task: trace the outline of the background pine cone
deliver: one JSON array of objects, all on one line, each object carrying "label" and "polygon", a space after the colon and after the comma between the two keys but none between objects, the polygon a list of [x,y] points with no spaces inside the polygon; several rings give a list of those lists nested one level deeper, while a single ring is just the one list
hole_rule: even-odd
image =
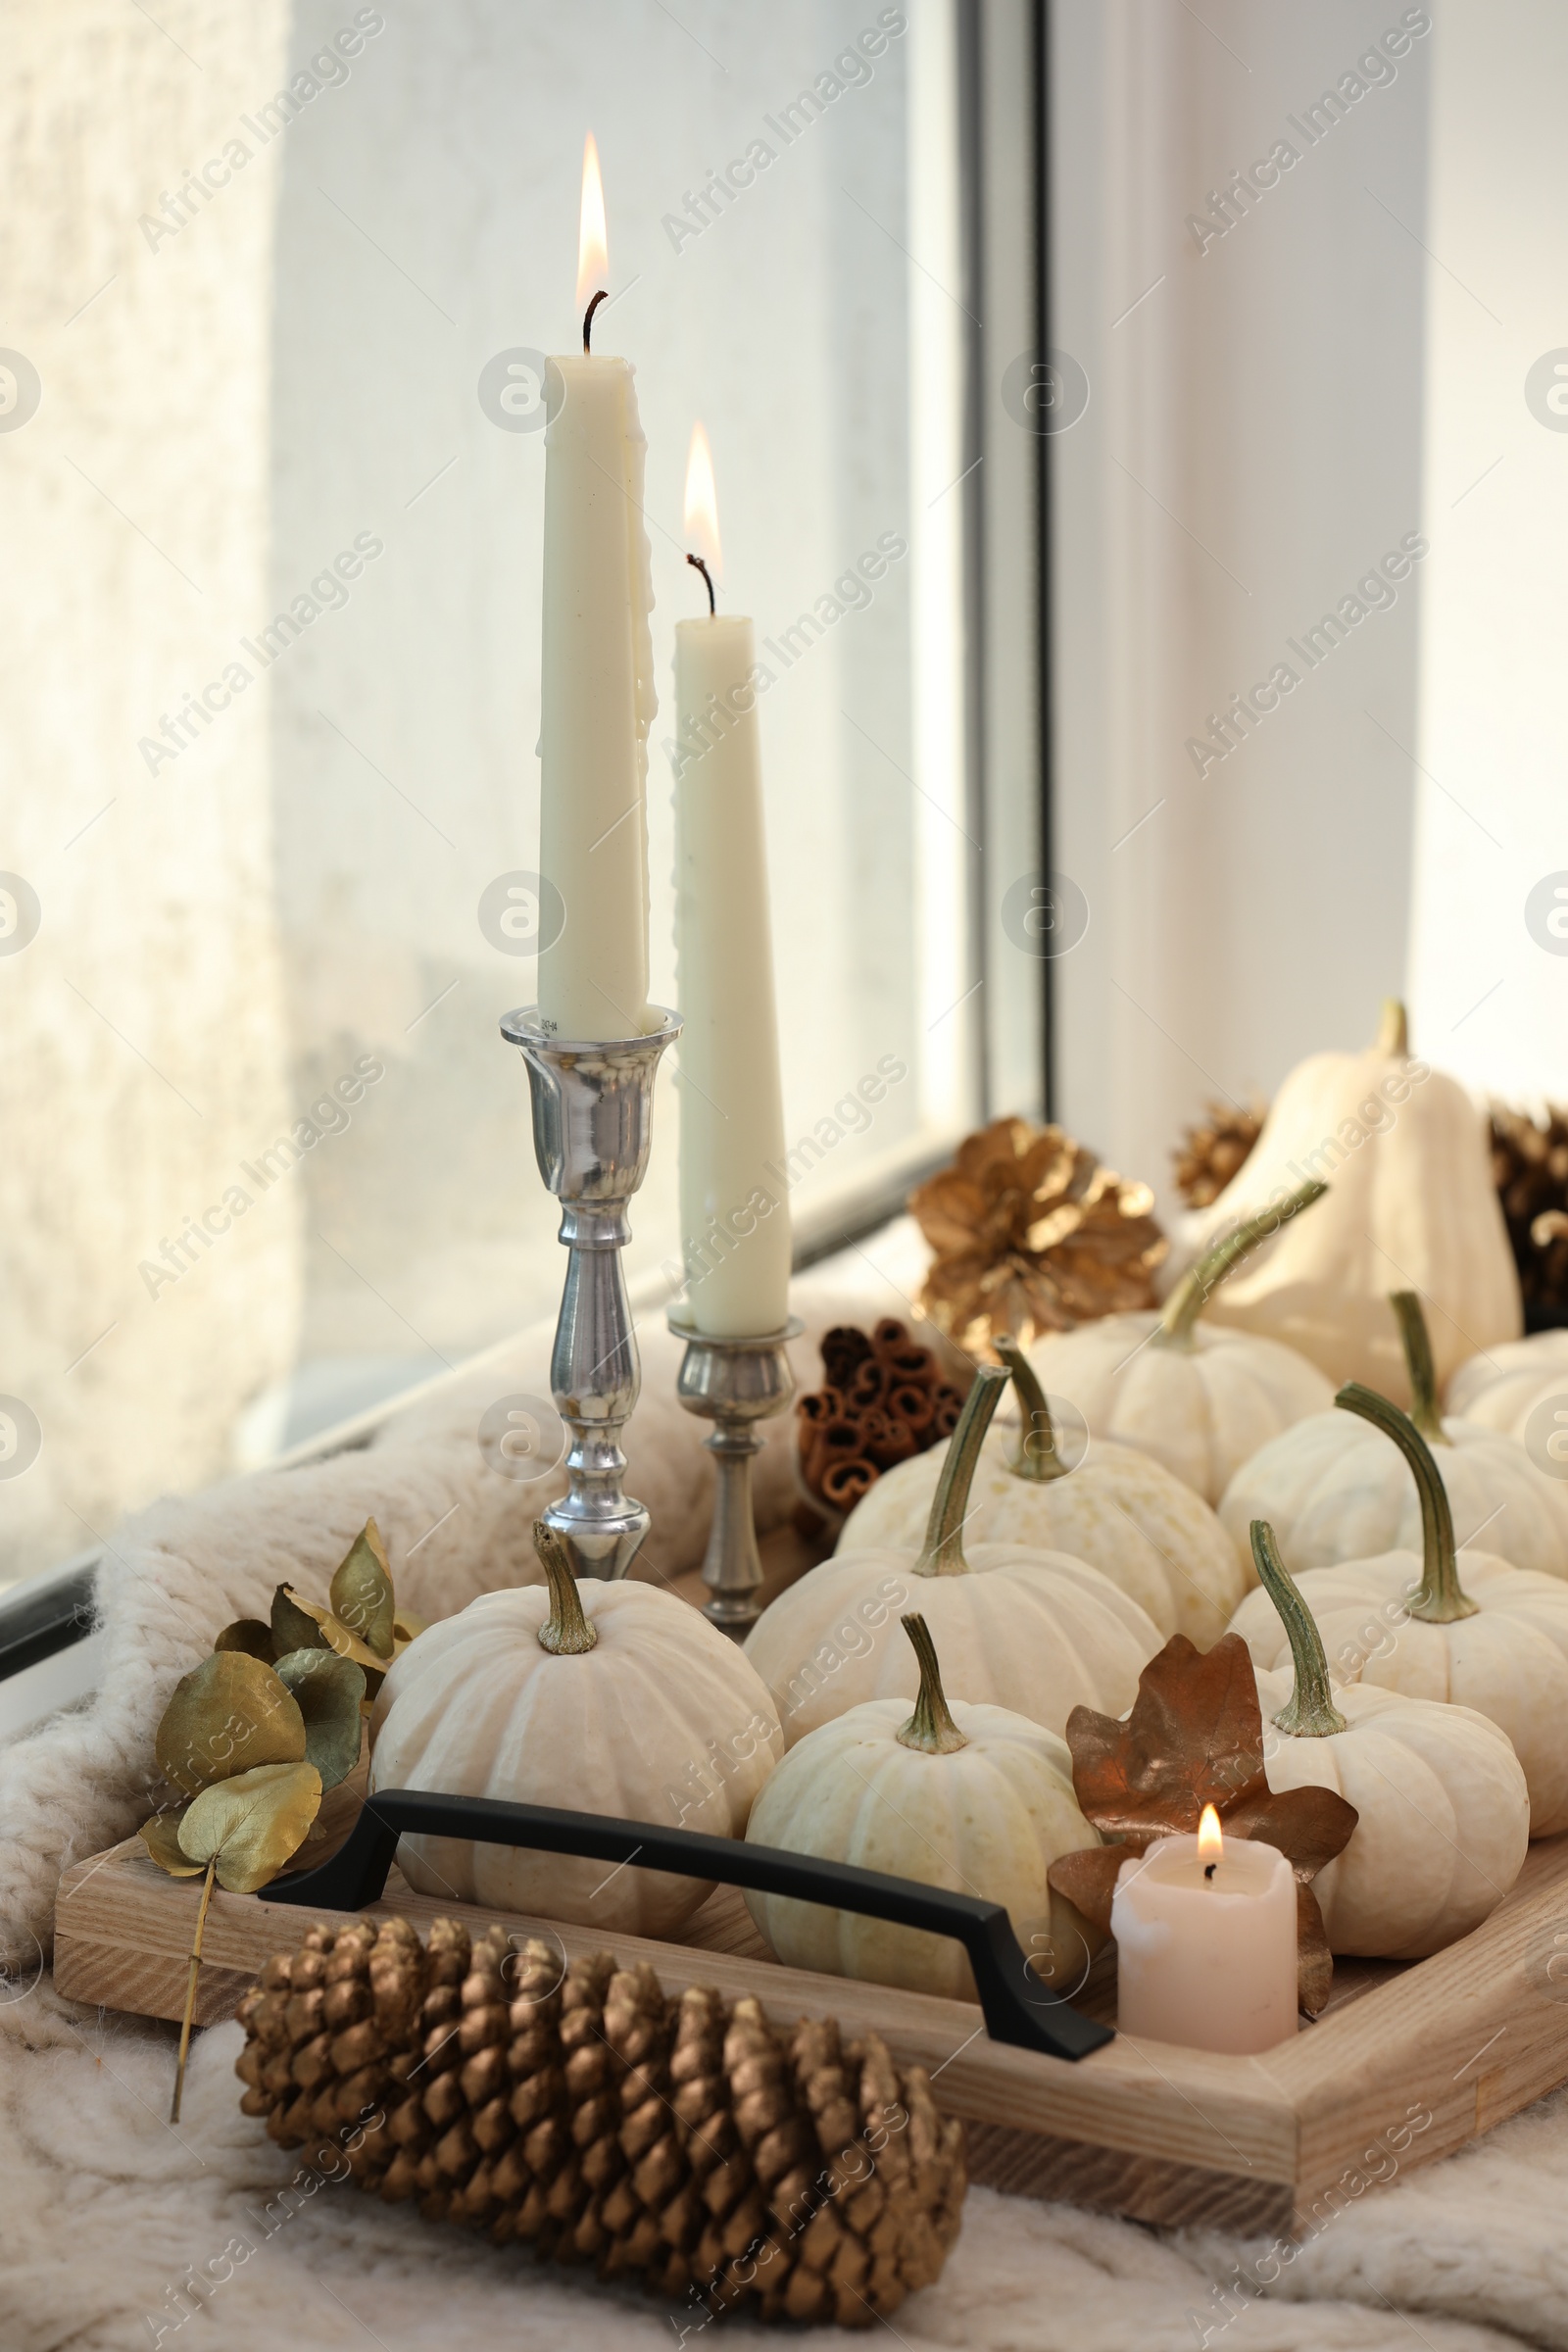
[{"label": "background pine cone", "polygon": [[1525,1113],[1494,1102],[1491,1114],[1494,1175],[1519,1273],[1528,1330],[1568,1324],[1568,1111],[1548,1104],[1544,1121],[1538,1122]]},{"label": "background pine cone", "polygon": [[770,2026],[754,1998],[728,2005],[712,1987],[666,1996],[647,1964],[623,1972],[606,1952],[563,1966],[552,1946],[438,1919],[424,1947],[408,1921],[313,1927],[298,1952],[274,1956],[238,2011],[248,2038],[236,2070],[247,2086],[240,2105],[281,2144],[393,2202],[416,2199],[422,2216],[483,2230],[497,2244],[526,2238],[544,2257],[594,2262],[605,2278],[639,2273],[649,2289],[721,2311],[750,2300],[760,2316],[867,2326],[938,2277],[959,2226],[965,2181],[962,2125],[940,2117],[924,2071],[897,2069],[879,2036],[842,2044],[836,2023],[804,2021],[786,2034]]},{"label": "background pine cone", "polygon": [[1243,1110],[1231,1103],[1207,1102],[1203,1119],[1187,1127],[1172,1156],[1176,1185],[1189,1208],[1198,1209],[1211,1205],[1249,1157],[1260,1134],[1266,1112],[1258,1106]]}]

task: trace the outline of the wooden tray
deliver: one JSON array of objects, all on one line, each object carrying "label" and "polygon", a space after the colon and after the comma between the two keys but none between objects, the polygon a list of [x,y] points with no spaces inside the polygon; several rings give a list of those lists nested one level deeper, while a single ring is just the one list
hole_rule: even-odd
[{"label": "wooden tray", "polygon": [[[667,1989],[711,1983],[730,1997],[754,1993],[779,2022],[833,2014],[850,2033],[875,2028],[900,2059],[926,2067],[946,2110],[966,2119],[972,2178],[1004,2190],[1094,2206],[1158,2224],[1200,2223],[1283,2236],[1305,2232],[1372,2187],[1455,2149],[1568,2079],[1568,1835],[1533,1845],[1515,1888],[1489,1921],[1461,1943],[1418,1965],[1339,1963],[1329,2009],[1293,2041],[1257,2058],[1224,2057],[1121,2035],[1075,2063],[991,2041],[976,2007],[785,1968],[769,1957],[735,1888],[719,1887],[678,1943],[602,1934],[416,1894],[395,1870],[368,1916],[403,1913],[423,1929],[438,1915],[556,1936],[569,1957],[611,1943],[624,1961],[649,1960]],[[183,2010],[200,1882],[169,1879],[132,1839],[64,1873],[56,1913],[55,1983],[70,1999],[174,2020]],[[204,2026],[230,2016],[263,1963],[276,1950],[294,1948],[316,1913],[270,1900],[216,1891],[209,1910],[196,2016]],[[1114,1970],[1098,1971],[1075,2005],[1110,2023],[1114,2014]],[[351,1784],[331,1795],[352,1810]]]}]

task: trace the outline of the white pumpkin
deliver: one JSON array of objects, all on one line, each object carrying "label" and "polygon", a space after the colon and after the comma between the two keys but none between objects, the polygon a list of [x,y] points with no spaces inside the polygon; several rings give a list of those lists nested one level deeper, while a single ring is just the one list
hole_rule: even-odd
[{"label": "white pumpkin", "polygon": [[[541,1526],[535,1534],[549,1585],[490,1592],[422,1634],[389,1670],[371,1719],[370,1788],[439,1790],[671,1824],[722,1836],[741,1836],[757,1793],[784,1749],[777,1715],[765,1688],[736,1646],[684,1601],[647,1584],[573,1581],[560,1544]],[[404,1838],[398,1851],[404,1877],[421,1892],[554,1918],[613,1934],[672,1936],[713,1889],[709,1882],[484,1843],[433,1838]]]},{"label": "white pumpkin", "polygon": [[966,1557],[962,1532],[969,1489],[985,1433],[1007,1376],[994,1367],[980,1367],[950,1445],[921,1549],[882,1547],[837,1556],[811,1570],[769,1604],[747,1641],[746,1653],[769,1689],[791,1746],[805,1735],[872,1697],[913,1698],[919,1681],[915,1659],[895,1626],[900,1613],[917,1607],[929,1622],[954,1697],[1010,1708],[1060,1734],[1073,1707],[1081,1703],[1117,1715],[1132,1704],[1141,1668],[1162,1643],[1158,1629],[1144,1610],[1100,1572],[1068,1554],[1008,1542],[977,1544]]},{"label": "white pumpkin", "polygon": [[1390,1273],[1396,1271],[1429,1302],[1440,1382],[1473,1349],[1517,1338],[1522,1322],[1517,1273],[1493,1180],[1487,1118],[1462,1085],[1408,1054],[1403,1008],[1391,1001],[1377,1043],[1361,1054],[1319,1053],[1297,1066],[1282,1083],[1251,1154],[1196,1226],[1204,1237],[1251,1215],[1307,1174],[1332,1179],[1332,1199],[1314,1217],[1292,1224],[1215,1302],[1215,1321],[1286,1342],[1312,1359],[1335,1383],[1359,1379],[1401,1403],[1409,1401],[1398,1340],[1384,1306]]},{"label": "white pumpkin", "polygon": [[1162,1311],[1112,1314],[1036,1343],[1029,1358],[1042,1384],[1072,1401],[1095,1438],[1123,1443],[1148,1452],[1211,1504],[1217,1501],[1237,1468],[1266,1441],[1332,1402],[1332,1389],[1320,1370],[1280,1341],[1218,1328],[1199,1319],[1232,1269],[1288,1219],[1320,1199],[1327,1188],[1313,1182],[1213,1246],[1174,1288]]},{"label": "white pumpkin", "polygon": [[[1251,1563],[1245,1537],[1238,1548],[1202,1498],[1148,1452],[1105,1441],[1094,1441],[1083,1458],[1069,1467],[1057,1450],[1050,1403],[1028,1359],[1009,1338],[996,1342],[1010,1371],[1021,1409],[1021,1425],[989,1430],[972,1484],[965,1526],[966,1541],[1023,1544],[1067,1553],[1099,1570],[1144,1608],[1163,1638],[1180,1632],[1205,1650],[1219,1638],[1251,1581]],[[838,1540],[837,1555],[882,1546],[918,1547],[949,1448],[946,1441],[887,1471],[854,1508]]]},{"label": "white pumpkin", "polygon": [[[1415,1473],[1380,1429],[1342,1411],[1332,1410],[1301,1421],[1261,1447],[1235,1475],[1221,1499],[1218,1515],[1234,1544],[1245,1544],[1253,1519],[1268,1521],[1297,1573],[1393,1551],[1419,1552],[1422,1507]],[[1549,1576],[1568,1577],[1568,1485],[1544,1476],[1515,1440],[1467,1419],[1439,1419],[1435,1406],[1431,1356],[1420,1302],[1414,1293],[1399,1293],[1391,1301],[1405,1332],[1415,1425],[1435,1449],[1459,1544],[1484,1536],[1486,1549],[1513,1565]],[[1567,1367],[1562,1388],[1568,1404]]]},{"label": "white pumpkin", "polygon": [[[1075,1801],[1070,1753],[1062,1740],[1022,1715],[998,1706],[946,1701],[934,1645],[921,1616],[905,1617],[920,1681],[912,1716],[903,1699],[873,1699],[817,1728],[791,1750],[754,1806],[747,1840],[918,1881],[1005,1904],[1019,1941],[1044,1981],[1069,1992],[1085,1974],[1097,1936],[1048,1882],[1049,1865],[1060,1854],[1101,1842]],[[959,1999],[975,1999],[973,1978],[962,1946],[954,1939],[782,1896],[747,1893],[748,1909],[776,1956],[787,1965]]]},{"label": "white pumpkin", "polygon": [[1508,1893],[1524,1861],[1530,1836],[1530,1796],[1524,1773],[1505,1733],[1470,1708],[1403,1694],[1365,1683],[1331,1686],[1322,1642],[1300,1592],[1283,1567],[1270,1530],[1259,1521],[1253,1535],[1255,1564],[1289,1634],[1294,1672],[1258,1672],[1257,1689],[1264,1719],[1266,1775],[1272,1790],[1318,1785],[1335,1789],[1358,1810],[1359,1819],[1347,1847],[1312,1880],[1330,1946],[1335,1953],[1394,1959],[1425,1958],[1472,1932]]},{"label": "white pumpkin", "polygon": [[[1530,1445],[1534,1459],[1544,1467],[1548,1460],[1568,1478],[1568,1330],[1556,1329],[1500,1345],[1470,1357],[1453,1375],[1447,1389],[1447,1410],[1472,1422]],[[1558,1406],[1544,1413],[1534,1429],[1529,1426],[1539,1406]]]}]

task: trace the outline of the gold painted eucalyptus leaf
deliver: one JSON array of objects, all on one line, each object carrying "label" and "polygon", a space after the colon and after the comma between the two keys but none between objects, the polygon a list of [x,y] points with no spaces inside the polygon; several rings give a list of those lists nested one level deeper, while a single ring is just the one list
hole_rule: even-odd
[{"label": "gold painted eucalyptus leaf", "polygon": [[309,1601],[287,1586],[278,1589],[286,1595],[291,1607],[313,1628],[314,1643],[301,1642],[298,1646],[324,1646],[339,1656],[353,1661],[377,1678],[385,1672],[390,1660],[377,1654],[337,1619],[331,1610]]},{"label": "gold painted eucalyptus leaf", "polygon": [[212,1653],[177,1684],[161,1720],[155,1741],[156,1762],[165,1779],[188,1797],[255,1767],[297,1763],[306,1753],[305,1723],[299,1706],[271,1668],[240,1649]]},{"label": "gold painted eucalyptus leaf", "polygon": [[360,1758],[363,1723],[361,1708],[366,1695],[367,1676],[362,1666],[329,1650],[309,1647],[278,1659],[275,1670],[298,1703],[306,1725],[306,1760],[318,1771],[324,1789],[334,1787],[352,1771]]},{"label": "gold painted eucalyptus leaf", "polygon": [[155,1815],[141,1825],[138,1834],[152,1860],[172,1876],[180,1877],[198,1875],[204,1866],[187,1858],[178,1842],[178,1833],[184,1810],[178,1813],[166,1812]]},{"label": "gold painted eucalyptus leaf", "polygon": [[320,1775],[312,1764],[301,1762],[264,1765],[207,1788],[188,1808],[179,1825],[179,1845],[188,1859],[203,1867],[216,1859],[218,1883],[229,1892],[254,1893],[279,1873],[304,1841],[317,1813],[322,1792]]},{"label": "gold painted eucalyptus leaf", "polygon": [[368,1520],[330,1581],[329,1599],[332,1612],[345,1630],[364,1643],[384,1667],[393,1656],[395,1606],[393,1585],[388,1558],[373,1516]]},{"label": "gold painted eucalyptus leaf", "polygon": [[318,1620],[319,1613],[301,1601],[288,1585],[280,1583],[275,1589],[270,1609],[270,1627],[274,1656],[282,1656],[300,1648],[324,1645],[324,1638]]},{"label": "gold painted eucalyptus leaf", "polygon": [[250,1655],[267,1664],[271,1664],[274,1657],[273,1636],[270,1626],[263,1620],[243,1617],[221,1630],[213,1645],[217,1652],[238,1651]]}]

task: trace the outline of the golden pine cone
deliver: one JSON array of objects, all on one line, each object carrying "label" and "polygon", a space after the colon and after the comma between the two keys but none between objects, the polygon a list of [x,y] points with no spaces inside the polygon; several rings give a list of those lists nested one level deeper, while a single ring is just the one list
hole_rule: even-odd
[{"label": "golden pine cone", "polygon": [[483,2230],[496,2243],[528,2239],[543,2258],[594,2262],[603,2278],[640,2274],[649,2289],[719,2312],[750,2300],[760,2316],[865,2326],[937,2278],[959,2226],[966,2180],[962,2125],[940,2117],[924,2071],[897,2069],[879,2036],[842,2045],[836,2023],[808,2020],[782,2034],[750,1997],[729,2006],[709,1986],[666,1997],[647,1963],[625,1972],[605,1952],[563,1966],[552,1947],[533,1938],[515,1947],[498,1926],[473,1941],[464,1925],[438,1919],[424,1947],[408,1921],[313,1927],[299,1951],[273,1957],[238,2010],[248,2040],[235,2069],[247,2086],[240,2104],[275,2140],[393,2202],[416,2198],[421,2215]]},{"label": "golden pine cone", "polygon": [[1232,1104],[1211,1102],[1205,1105],[1205,1118],[1187,1127],[1172,1156],[1176,1185],[1189,1208],[1200,1209],[1211,1205],[1248,1159],[1259,1136],[1265,1113],[1259,1108],[1241,1109]]},{"label": "golden pine cone", "polygon": [[1491,1120],[1494,1176],[1519,1273],[1522,1295],[1532,1328],[1568,1319],[1568,1112],[1548,1104],[1544,1123],[1502,1104],[1493,1104]]},{"label": "golden pine cone", "polygon": [[1007,1116],[965,1140],[953,1164],[913,1191],[907,1204],[936,1253],[919,1301],[927,1316],[970,1354],[993,1353],[992,1341],[1005,1332],[1025,1345],[1035,1336],[1108,1314],[1152,1306],[1152,1275],[1169,1246],[1152,1215],[1152,1194],[1146,1184],[1124,1181],[1055,1125],[1038,1129],[1021,1118]]}]

